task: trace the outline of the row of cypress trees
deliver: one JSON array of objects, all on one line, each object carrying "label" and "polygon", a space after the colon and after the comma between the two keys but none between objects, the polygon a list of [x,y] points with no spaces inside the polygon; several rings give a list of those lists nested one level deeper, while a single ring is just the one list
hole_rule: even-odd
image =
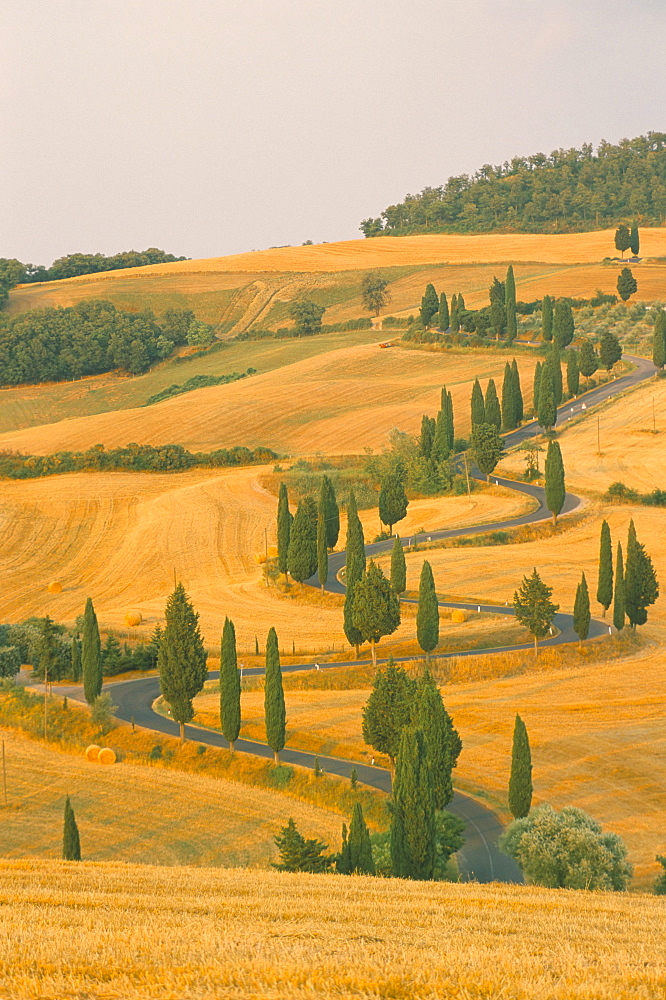
[{"label": "row of cypress trees", "polygon": [[290,511],[286,485],[282,483],[279,491],[277,517],[277,559],[279,572],[285,576],[289,575],[297,582],[302,583],[317,572],[319,582],[323,590],[328,578],[328,552],[337,544],[340,528],[339,509],[334,487],[329,477],[324,475],[321,482],[318,502],[308,495],[300,501],[294,516]]},{"label": "row of cypress trees", "polygon": [[542,300],[542,338],[545,343],[553,342],[561,351],[573,341],[575,327],[572,307],[566,299],[555,299],[545,294]]},{"label": "row of cypress trees", "polygon": [[515,429],[523,419],[524,406],[520,378],[516,358],[510,363],[506,363],[503,377],[501,406],[494,379],[489,379],[486,389],[485,398],[478,379],[475,380],[472,390],[470,403],[472,432],[477,427],[483,424],[494,426],[497,431]]},{"label": "row of cypress trees", "polygon": [[441,402],[439,410],[435,418],[423,414],[419,442],[419,453],[421,457],[438,462],[445,461],[454,450],[455,431],[454,426],[454,414],[451,394],[444,385],[441,390]]},{"label": "row of cypress trees", "polygon": [[633,630],[647,621],[648,607],[654,603],[659,595],[658,582],[651,557],[647,553],[643,544],[638,541],[633,518],[629,524],[626,548],[626,565],[623,558],[622,544],[618,541],[614,569],[611,534],[609,524],[604,520],[601,527],[597,595],[597,601],[602,607],[604,616],[613,602],[613,624],[619,631],[623,629],[627,618]]}]

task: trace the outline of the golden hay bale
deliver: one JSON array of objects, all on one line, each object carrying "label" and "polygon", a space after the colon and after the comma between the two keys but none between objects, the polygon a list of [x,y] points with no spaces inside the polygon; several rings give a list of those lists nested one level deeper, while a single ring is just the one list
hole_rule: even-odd
[{"label": "golden hay bale", "polygon": [[58,594],[62,592],[63,588],[61,581],[50,581],[47,586],[47,590],[49,593]]},{"label": "golden hay bale", "polygon": [[88,761],[92,762],[96,762],[101,748],[97,745],[89,745],[85,751],[85,756]]},{"label": "golden hay bale", "polygon": [[467,619],[467,613],[462,609],[455,609],[452,611],[451,618],[452,622],[459,623],[465,622]]},{"label": "golden hay bale", "polygon": [[97,759],[99,763],[105,765],[114,764],[117,760],[115,752],[110,748],[104,748],[99,751]]},{"label": "golden hay bale", "polygon": [[272,558],[276,558],[278,554],[277,546],[275,545],[270,545],[268,548],[268,557],[272,559]]},{"label": "golden hay bale", "polygon": [[127,613],[124,618],[124,622],[126,626],[131,627],[137,626],[142,623],[143,619],[141,613],[137,611],[133,611]]}]

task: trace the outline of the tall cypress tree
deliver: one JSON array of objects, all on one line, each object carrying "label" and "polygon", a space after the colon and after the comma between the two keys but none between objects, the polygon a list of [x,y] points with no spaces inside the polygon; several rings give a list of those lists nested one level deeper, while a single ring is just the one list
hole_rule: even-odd
[{"label": "tall cypress tree", "polygon": [[485,406],[483,394],[478,378],[474,382],[471,395],[471,424],[472,430],[476,427],[486,422],[485,413]]},{"label": "tall cypress tree", "polygon": [[564,467],[559,442],[551,438],[548,447],[545,464],[545,487],[546,503],[553,516],[553,523],[557,524],[557,517],[563,508],[566,492]]},{"label": "tall cypress tree", "polygon": [[617,548],[614,593],[613,616],[613,624],[618,631],[623,629],[625,622],[624,570],[623,569],[623,559],[621,543],[618,541]]},{"label": "tall cypress tree", "polygon": [[612,547],[610,529],[607,520],[603,520],[601,527],[597,596],[597,602],[603,607],[603,618],[606,613],[612,602],[613,596],[613,570]]},{"label": "tall cypress tree", "polygon": [[462,743],[450,717],[444,706],[440,692],[430,673],[427,669],[418,683],[411,719],[412,725],[423,733],[427,759],[432,775],[436,809],[443,809],[453,798],[452,770],[456,766]]},{"label": "tall cypress tree", "polygon": [[573,621],[575,631],[578,636],[581,643],[588,637],[591,617],[590,608],[590,601],[586,578],[583,572],[582,577],[577,589],[574,606]]},{"label": "tall cypress tree", "polygon": [[516,308],[516,293],[514,273],[512,265],[508,266],[505,284],[505,302],[507,333],[507,338],[508,342],[512,342],[515,338],[517,333]]},{"label": "tall cypress tree", "polygon": [[514,727],[511,768],[508,793],[509,807],[514,818],[518,819],[527,816],[530,811],[533,791],[532,782],[532,771],[531,752],[527,730],[521,717],[517,713]]},{"label": "tall cypress tree", "polygon": [[364,819],[361,803],[357,801],[354,805],[352,815],[347,842],[349,873],[375,875],[375,867],[372,855],[372,851],[369,831]]},{"label": "tall cypress tree", "polygon": [[81,644],[78,634],[74,636],[72,641],[71,660],[71,672],[73,683],[78,683],[81,678]]},{"label": "tall cypress tree", "polygon": [[563,391],[563,384],[560,354],[557,342],[554,340],[550,351],[545,363],[544,367],[549,367],[551,374],[553,386],[553,392],[556,407],[559,407],[562,401]]},{"label": "tall cypress tree", "polygon": [[436,426],[436,420],[424,414],[422,417],[421,430],[419,441],[419,452],[422,457],[427,459],[431,457],[432,448]]},{"label": "tall cypress tree", "polygon": [[561,351],[572,342],[574,334],[574,321],[572,309],[570,303],[563,299],[559,299],[555,304],[553,319],[553,341]]},{"label": "tall cypress tree", "polygon": [[161,638],[158,655],[158,665],[161,693],[170,706],[172,718],[179,723],[181,743],[185,741],[185,724],[191,721],[194,715],[192,700],[202,690],[207,676],[206,655],[198,623],[199,617],[188,598],[183,586],[180,582],[168,599],[165,612],[166,624]]},{"label": "tall cypress tree", "polygon": [[656,367],[663,370],[666,359],[666,313],[660,308],[657,313],[654,325],[653,341],[652,360]]},{"label": "tall cypress tree", "polygon": [[544,342],[551,342],[553,334],[553,302],[550,296],[544,295],[542,302],[542,338]]},{"label": "tall cypress tree", "polygon": [[73,808],[72,808],[69,795],[65,799],[64,813],[63,836],[63,851],[62,856],[64,860],[77,861],[81,860],[80,838]]},{"label": "tall cypress tree", "polygon": [[450,391],[445,393],[443,389],[442,396],[442,409],[446,412],[447,420],[448,442],[450,454],[453,451],[455,438],[454,415],[452,396]]},{"label": "tall cypress tree", "polygon": [[286,736],[286,714],[278,641],[275,628],[271,627],[268,634],[266,646],[265,675],[265,695],[264,699],[266,734],[267,743],[274,753],[274,762],[279,764],[279,754],[285,746]]},{"label": "tall cypress tree", "polygon": [[417,615],[417,640],[420,647],[426,654],[426,660],[429,660],[429,654],[437,647],[439,640],[439,610],[431,564],[426,560],[423,564],[420,579]]},{"label": "tall cypress tree", "polygon": [[567,351],[567,385],[570,396],[575,397],[579,394],[580,388],[580,376],[577,350],[571,350]]},{"label": "tall cypress tree", "polygon": [[358,516],[355,496],[352,490],[347,511],[346,556],[346,576],[345,580],[346,590],[344,608],[344,633],[349,643],[355,647],[357,660],[359,655],[359,646],[364,641],[362,633],[353,625],[353,606],[355,585],[359,582],[365,572],[366,562],[363,531],[362,525]]},{"label": "tall cypress tree", "polygon": [[458,296],[454,293],[451,300],[450,319],[450,328],[452,333],[458,333],[460,329],[460,319],[458,301]]},{"label": "tall cypress tree", "polygon": [[515,396],[514,379],[513,372],[508,362],[505,365],[503,380],[501,409],[502,413],[502,430],[509,431],[514,429],[517,425]]},{"label": "tall cypress tree", "polygon": [[290,531],[290,538],[288,552],[288,564],[289,572],[293,579],[301,583],[313,575],[317,569],[317,507],[312,497],[305,496],[299,504]]},{"label": "tall cypress tree", "polygon": [[520,425],[524,416],[524,404],[518,368],[516,359],[514,358],[511,365],[514,383],[514,399],[516,422],[516,426]]},{"label": "tall cypress tree", "polygon": [[646,623],[648,615],[647,608],[655,602],[659,595],[658,583],[651,558],[647,554],[643,545],[637,539],[633,518],[629,526],[626,561],[624,576],[624,588],[625,608],[628,620],[633,630],[638,626]]},{"label": "tall cypress tree", "polygon": [[441,462],[446,460],[449,456],[450,451],[449,440],[449,427],[448,418],[446,410],[440,410],[437,415],[436,426],[431,453],[432,459],[436,462]]},{"label": "tall cypress tree", "polygon": [[288,494],[286,484],[280,483],[277,516],[277,534],[278,566],[279,572],[286,576],[288,569],[288,554],[291,526],[293,519],[289,509]]},{"label": "tall cypress tree", "polygon": [[557,413],[551,368],[548,364],[544,363],[541,373],[538,397],[538,402],[537,419],[541,426],[546,430],[550,430],[555,426],[557,419]]},{"label": "tall cypress tree", "polygon": [[639,232],[637,223],[635,220],[632,224],[630,231],[630,237],[629,247],[631,250],[633,256],[638,256],[640,247]]},{"label": "tall cypress tree", "polygon": [[103,676],[102,671],[101,642],[97,620],[92,600],[87,598],[84,614],[81,644],[81,662],[85,699],[91,705],[101,693]]},{"label": "tall cypress tree", "polygon": [[541,363],[537,361],[534,372],[533,383],[533,411],[536,416],[539,410],[540,388],[542,372],[542,367]]},{"label": "tall cypress tree", "polygon": [[376,668],[376,644],[383,636],[392,634],[400,626],[400,610],[398,598],[379,566],[371,560],[367,571],[359,582],[354,585],[354,594],[352,610],[352,620],[354,627],[360,631],[365,641],[369,641],[371,645],[373,668]]},{"label": "tall cypress tree", "polygon": [[221,730],[224,736],[229,741],[229,748],[233,752],[235,742],[239,735],[241,724],[241,707],[240,703],[241,693],[240,677],[237,665],[236,637],[234,624],[229,618],[225,616],[221,644],[220,679],[220,708]]},{"label": "tall cypress tree", "polygon": [[394,786],[390,844],[393,876],[428,881],[433,876],[436,858],[435,802],[432,775],[427,759],[425,740],[421,731],[408,726],[403,730],[399,747]]},{"label": "tall cypress tree", "polygon": [[373,688],[363,710],[362,732],[365,743],[380,753],[386,754],[390,760],[392,769],[398,752],[402,731],[410,723],[417,687],[416,682],[409,677],[403,668],[396,666],[390,656],[386,668],[378,671],[373,682]]},{"label": "tall cypress tree", "polygon": [[430,282],[426,287],[425,293],[422,299],[420,309],[420,318],[423,326],[428,327],[431,323],[433,316],[439,312],[439,299],[433,285]]},{"label": "tall cypress tree", "polygon": [[326,523],[326,515],[325,498],[321,497],[319,503],[317,521],[317,537],[316,541],[317,549],[317,573],[322,593],[328,580],[328,553]]},{"label": "tall cypress tree", "polygon": [[445,292],[442,292],[440,297],[439,306],[439,327],[444,333],[448,330],[450,323],[450,318],[449,309]]},{"label": "tall cypress tree", "polygon": [[485,419],[485,423],[493,426],[499,431],[501,427],[501,414],[500,405],[494,380],[491,378],[488,383],[484,403]]},{"label": "tall cypress tree", "polygon": [[404,552],[400,537],[396,534],[392,550],[391,559],[390,577],[391,587],[397,595],[403,594],[406,589],[406,564]]},{"label": "tall cypress tree", "polygon": [[340,529],[340,519],[339,510],[335,490],[331,479],[325,474],[322,481],[322,497],[325,511],[326,529],[326,544],[329,550],[333,550],[337,543]]}]

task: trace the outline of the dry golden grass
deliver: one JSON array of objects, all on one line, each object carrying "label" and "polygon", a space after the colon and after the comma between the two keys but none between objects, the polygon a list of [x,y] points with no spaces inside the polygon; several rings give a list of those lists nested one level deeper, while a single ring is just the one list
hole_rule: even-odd
[{"label": "dry golden grass", "polygon": [[157,1000],[189,998],[200,1000],[333,1000],[391,998],[395,1000],[589,1000],[659,1000],[666,983],[666,927],[662,900],[653,897],[537,889],[519,886],[438,884],[327,875],[296,875],[237,870],[163,869],[131,865],[31,861],[3,863],[0,867],[0,892],[4,900],[0,961],[4,995],[25,1000]]},{"label": "dry golden grass", "polygon": [[71,796],[79,828],[84,859],[95,861],[120,861],[159,865],[185,865],[265,867],[278,856],[272,839],[291,814],[301,829],[334,845],[339,841],[341,818],[335,813],[272,791],[221,779],[122,762],[105,767],[87,761],[84,756],[66,753],[5,730],[1,733],[5,744],[8,790],[8,808],[2,808],[3,858],[60,858],[62,851],[62,817],[65,795]]}]

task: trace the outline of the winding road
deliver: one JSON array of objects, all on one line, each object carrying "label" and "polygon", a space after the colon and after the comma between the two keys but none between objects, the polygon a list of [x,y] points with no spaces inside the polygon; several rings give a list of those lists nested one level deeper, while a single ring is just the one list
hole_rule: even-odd
[{"label": "winding road", "polygon": [[[520,870],[513,860],[500,852],[496,844],[503,827],[496,814],[472,798],[456,792],[447,809],[463,819],[465,826],[465,846],[458,855],[462,878],[482,882],[497,881],[519,883],[524,881]],[[178,736],[178,724],[154,711],[152,705],[161,692],[157,675],[105,685],[117,707],[116,716],[120,719],[165,735]],[[561,426],[570,419],[653,376],[656,370],[653,364],[645,359],[625,355],[624,359],[635,366],[632,371],[558,408],[557,426]],[[546,507],[543,488],[495,476],[492,482],[533,497],[539,505],[532,512],[506,521],[426,533],[429,541],[511,528],[544,520],[551,516]],[[387,792],[391,791],[391,777],[387,770],[343,759],[319,756],[319,763],[325,772],[349,778],[354,767],[360,782]],[[545,646],[577,641],[571,614],[559,613],[555,618],[557,633],[542,642]],[[207,745],[227,747],[228,743],[219,732],[187,725],[187,738]],[[341,594],[345,589],[337,577],[345,562],[345,552],[333,554],[329,561],[330,579],[326,589]],[[514,614],[512,606],[456,602],[441,602],[441,606],[508,614]],[[281,754],[281,761],[313,769],[316,755],[287,748]],[[533,421],[504,436],[507,447],[511,447],[536,434],[539,429],[538,423]],[[261,743],[242,739],[235,742],[235,750],[266,758],[274,756],[269,747]],[[391,549],[393,539],[366,546],[367,555],[371,557]],[[567,492],[562,514],[571,513],[583,505],[581,499]],[[607,623],[591,620],[590,638],[600,636],[609,630]],[[282,667],[284,673],[313,669],[315,662]],[[502,652],[532,648],[525,645],[495,647],[484,652]],[[438,658],[479,655],[478,649],[448,654],[438,654]],[[84,700],[79,686],[62,690],[69,696]],[[321,664],[322,668],[352,666],[360,661],[352,661]],[[263,673],[263,667],[244,670],[247,675]],[[212,671],[208,676],[214,680],[219,674]],[[319,586],[314,576],[308,583]]]}]

